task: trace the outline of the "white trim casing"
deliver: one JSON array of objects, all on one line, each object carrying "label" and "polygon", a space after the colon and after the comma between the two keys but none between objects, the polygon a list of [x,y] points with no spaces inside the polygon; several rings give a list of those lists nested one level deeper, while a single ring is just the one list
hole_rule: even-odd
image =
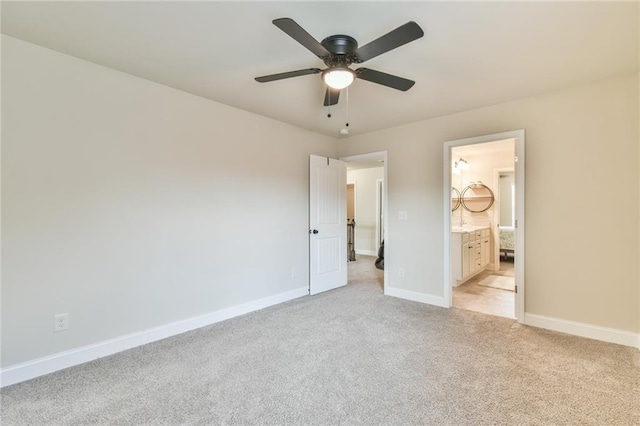
[{"label": "white trim casing", "polygon": [[537,327],[578,336],[606,342],[618,344],[626,346],[634,347],[640,350],[640,333],[635,333],[627,331],[604,327],[568,320],[534,314],[525,313],[525,324],[529,326]]},{"label": "white trim casing", "polygon": [[515,281],[517,292],[516,297],[517,301],[516,306],[516,317],[520,323],[524,323],[525,319],[525,261],[526,257],[525,248],[525,130],[519,130],[512,132],[507,132],[514,136],[515,140],[515,162],[514,166],[516,191],[515,210],[516,239],[515,268]]},{"label": "white trim casing", "polygon": [[452,184],[451,171],[451,153],[452,143],[445,142],[443,149],[443,179],[444,197],[443,208],[444,226],[443,230],[444,234],[444,254],[443,258],[444,284],[444,289],[443,296],[445,303],[444,307],[451,308],[453,299],[452,281],[453,273],[452,265],[451,244],[452,215],[451,208],[451,188]]},{"label": "white trim casing", "polygon": [[385,179],[376,179],[376,247],[380,247],[381,244],[384,239],[384,230],[383,232],[384,224],[384,198],[385,194],[384,185]]},{"label": "white trim casing", "polygon": [[261,299],[195,317],[167,324],[147,330],[126,335],[89,345],[18,364],[0,370],[0,387],[4,387],[77,365],[163,339],[216,323],[281,303],[308,295],[307,286],[278,294]]}]

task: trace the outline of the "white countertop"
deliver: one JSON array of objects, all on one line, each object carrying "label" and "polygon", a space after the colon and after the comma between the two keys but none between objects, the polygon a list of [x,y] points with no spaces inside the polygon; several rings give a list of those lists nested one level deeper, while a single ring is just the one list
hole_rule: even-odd
[{"label": "white countertop", "polygon": [[452,229],[452,233],[465,233],[472,232],[483,229],[488,229],[489,227],[488,225],[480,226],[469,225],[465,225],[461,227],[459,226],[453,226]]}]

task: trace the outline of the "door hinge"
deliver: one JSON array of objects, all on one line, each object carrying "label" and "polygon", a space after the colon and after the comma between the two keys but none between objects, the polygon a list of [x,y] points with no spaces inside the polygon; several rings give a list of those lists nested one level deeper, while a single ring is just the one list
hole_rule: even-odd
[{"label": "door hinge", "polygon": [[518,226],[518,221],[516,218],[515,223],[515,227],[517,230]]},{"label": "door hinge", "polygon": [[517,295],[518,291],[518,287],[516,284],[515,288],[515,292]]},{"label": "door hinge", "polygon": [[330,164],[330,159],[331,158],[327,157],[327,166],[331,165]]}]

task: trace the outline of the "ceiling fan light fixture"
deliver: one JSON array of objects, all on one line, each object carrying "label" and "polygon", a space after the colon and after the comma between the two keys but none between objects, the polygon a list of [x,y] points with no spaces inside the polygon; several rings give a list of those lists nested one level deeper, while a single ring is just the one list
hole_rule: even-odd
[{"label": "ceiling fan light fixture", "polygon": [[349,86],[354,81],[355,77],[355,72],[347,67],[333,67],[323,71],[322,76],[324,82],[330,87],[334,89],[339,90],[343,89]]}]

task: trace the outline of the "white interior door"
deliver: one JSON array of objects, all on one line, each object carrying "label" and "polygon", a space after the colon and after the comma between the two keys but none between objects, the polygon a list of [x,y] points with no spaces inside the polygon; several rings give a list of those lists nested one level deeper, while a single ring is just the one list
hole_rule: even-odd
[{"label": "white interior door", "polygon": [[347,284],[347,241],[346,174],[346,163],[342,161],[311,155],[310,160],[310,216],[309,221],[310,267],[310,291],[311,295],[336,288]]}]

